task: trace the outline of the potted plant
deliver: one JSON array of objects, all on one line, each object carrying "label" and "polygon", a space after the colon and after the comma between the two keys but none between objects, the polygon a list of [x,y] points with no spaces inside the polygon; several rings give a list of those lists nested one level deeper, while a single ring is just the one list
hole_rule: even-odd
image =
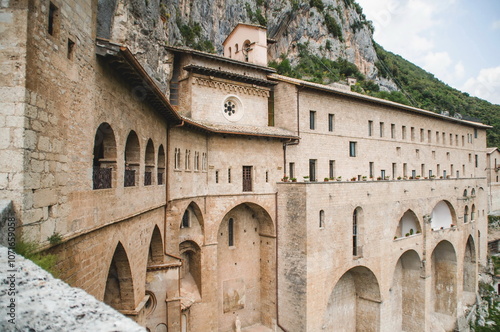
[{"label": "potted plant", "polygon": [[422,176],[418,175],[417,174],[416,179],[420,179],[421,177]]},{"label": "potted plant", "polygon": [[385,176],[385,180],[389,180],[390,177],[389,176]]},{"label": "potted plant", "polygon": [[324,179],[324,182],[328,182],[329,180],[328,176],[327,178],[326,176]]},{"label": "potted plant", "polygon": [[338,176],[337,179],[337,181],[341,181],[342,180],[342,176]]},{"label": "potted plant", "polygon": [[297,178],[294,177],[292,178],[291,179],[292,182],[297,182]]},{"label": "potted plant", "polygon": [[382,180],[382,178],[383,177],[379,176],[377,178],[378,181]]},{"label": "potted plant", "polygon": [[398,175],[397,180],[401,180],[402,178],[403,177],[399,176]]},{"label": "potted plant", "polygon": [[437,176],[434,175],[431,175],[430,178],[433,179]]},{"label": "potted plant", "polygon": [[414,230],[412,229],[409,230],[410,235],[413,235],[414,234]]},{"label": "potted plant", "polygon": [[282,178],[282,182],[288,182],[288,178],[289,177],[285,176]]},{"label": "potted plant", "polygon": [[409,237],[410,235],[410,233],[407,233],[406,232],[405,237]]},{"label": "potted plant", "polygon": [[356,177],[352,177],[351,180],[351,181],[355,181],[358,179]]},{"label": "potted plant", "polygon": [[335,181],[335,177],[330,177],[329,180],[331,181]]},{"label": "potted plant", "polygon": [[363,176],[362,179],[364,181],[368,180],[367,179],[367,176]]},{"label": "potted plant", "polygon": [[397,238],[397,236],[394,236],[394,240],[398,239]]},{"label": "potted plant", "polygon": [[438,177],[441,179],[443,179],[443,176]]},{"label": "potted plant", "polygon": [[446,178],[449,179],[451,178],[451,175],[447,175]]},{"label": "potted plant", "polygon": [[303,176],[304,182],[309,182],[309,176]]}]

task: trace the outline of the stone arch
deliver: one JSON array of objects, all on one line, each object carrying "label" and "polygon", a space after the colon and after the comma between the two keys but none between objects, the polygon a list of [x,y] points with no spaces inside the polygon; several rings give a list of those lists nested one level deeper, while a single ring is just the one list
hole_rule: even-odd
[{"label": "stone arch", "polygon": [[164,254],[163,249],[163,242],[162,238],[161,233],[158,226],[156,224],[153,231],[150,242],[148,254],[148,266],[152,265],[161,264],[163,261]]},{"label": "stone arch", "polygon": [[181,277],[181,301],[182,309],[184,310],[188,309],[190,305],[201,300],[202,288],[202,279],[201,256],[201,250],[196,242],[188,240],[181,243],[179,246],[180,257],[182,258]]},{"label": "stone arch", "polygon": [[390,293],[393,311],[393,319],[394,325],[392,330],[403,331],[416,331],[420,330],[424,323],[425,319],[425,281],[421,277],[423,274],[421,262],[420,258],[417,252],[413,250],[408,250],[399,258],[395,268],[392,287]]},{"label": "stone arch", "polygon": [[[275,246],[274,227],[272,219],[268,212],[262,207],[254,203],[245,202],[238,205],[229,210],[222,219],[218,229],[217,240],[218,290],[220,312],[224,313],[219,318],[219,331],[233,330],[234,322],[234,313],[238,314],[243,327],[259,324],[272,327],[273,309],[275,305],[275,299],[271,290],[275,288]],[[233,235],[234,242],[230,247],[229,238],[229,220],[233,220]]]},{"label": "stone arch", "polygon": [[403,215],[400,219],[396,230],[395,237],[403,237],[407,235],[405,234],[411,235],[421,233],[421,227],[418,218],[414,212],[409,208]]},{"label": "stone arch", "polygon": [[157,169],[157,184],[162,186],[165,182],[165,168],[166,162],[165,153],[163,145],[160,145],[158,150]]},{"label": "stone arch", "polygon": [[336,284],[330,296],[325,314],[323,316],[323,331],[336,331],[340,325],[343,331],[364,331],[371,332],[380,331],[380,308],[381,298],[379,284],[375,275],[371,270],[363,266],[358,266],[349,270],[343,274]]},{"label": "stone arch", "polygon": [[153,176],[155,168],[155,151],[153,141],[149,139],[146,146],[145,158],[145,162],[144,185],[152,185],[153,183],[154,176]]},{"label": "stone arch", "polygon": [[133,280],[128,257],[126,252],[121,242],[118,242],[113,257],[109,266],[104,296],[104,302],[117,310],[133,310],[135,307]]},{"label": "stone arch", "polygon": [[204,230],[204,221],[203,214],[198,204],[193,201],[191,201],[184,210],[181,217],[179,221],[180,234],[182,243],[184,236],[202,235]]},{"label": "stone arch", "polygon": [[128,136],[126,141],[125,152],[125,165],[124,186],[137,186],[138,184],[139,173],[140,157],[140,146],[138,137],[135,131],[131,130]]},{"label": "stone arch", "polygon": [[114,177],[113,175],[116,171],[116,160],[117,156],[116,141],[113,129],[108,123],[104,122],[97,128],[94,140],[93,157],[93,189],[105,189],[114,187],[113,182]]},{"label": "stone arch", "polygon": [[457,307],[457,259],[456,252],[453,246],[450,242],[443,240],[435,248],[432,253],[432,271],[433,299],[434,306],[433,308],[435,313],[442,314],[453,317],[455,316]]},{"label": "stone arch", "polygon": [[474,301],[474,294],[476,290],[476,253],[475,244],[472,236],[469,236],[466,244],[463,263],[463,292],[469,292],[473,293],[472,302]]},{"label": "stone arch", "polygon": [[433,230],[436,230],[444,228],[450,228],[452,224],[456,224],[456,216],[455,211],[452,205],[447,201],[444,200],[437,203],[433,209],[431,215],[431,226]]}]

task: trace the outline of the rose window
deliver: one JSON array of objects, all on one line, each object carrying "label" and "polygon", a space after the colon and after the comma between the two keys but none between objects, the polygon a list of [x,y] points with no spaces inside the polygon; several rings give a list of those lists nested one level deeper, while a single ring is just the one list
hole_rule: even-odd
[{"label": "rose window", "polygon": [[235,103],[229,100],[224,103],[224,112],[228,115],[226,116],[231,116],[235,114],[236,112],[236,107]]},{"label": "rose window", "polygon": [[226,96],[222,105],[222,114],[226,120],[230,121],[231,122],[236,122],[242,119],[244,113],[243,106],[243,105],[241,101],[237,96],[233,95],[228,95],[230,96]]}]

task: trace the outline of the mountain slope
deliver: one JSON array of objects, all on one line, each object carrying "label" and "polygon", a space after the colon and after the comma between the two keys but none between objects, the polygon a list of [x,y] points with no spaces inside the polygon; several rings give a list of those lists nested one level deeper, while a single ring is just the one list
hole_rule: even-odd
[{"label": "mountain slope", "polygon": [[400,89],[405,92],[408,100],[401,102],[417,107],[436,112],[447,112],[451,115],[477,119],[484,123],[495,127],[487,131],[487,140],[488,146],[500,146],[500,105],[494,105],[484,100],[469,95],[451,87],[434,77],[434,75],[424,70],[399,56],[385,50],[379,45],[374,43],[379,60],[376,64],[380,75],[390,77],[398,84]]}]

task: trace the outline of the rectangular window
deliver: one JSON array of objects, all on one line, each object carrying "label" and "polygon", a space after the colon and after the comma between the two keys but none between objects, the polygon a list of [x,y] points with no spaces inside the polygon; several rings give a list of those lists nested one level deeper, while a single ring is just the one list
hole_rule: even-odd
[{"label": "rectangular window", "polygon": [[475,158],[475,166],[477,169],[478,165],[478,156],[476,153]]},{"label": "rectangular window", "polygon": [[248,192],[252,191],[252,166],[243,166],[242,181],[243,179],[243,190],[244,192]]},{"label": "rectangular window", "polygon": [[454,166],[452,163],[450,166],[450,175],[453,175],[454,171]]},{"label": "rectangular window", "polygon": [[372,178],[374,177],[374,162],[369,162],[369,177]]},{"label": "rectangular window", "polygon": [[412,178],[415,179],[416,177],[416,170],[412,170]]},{"label": "rectangular window", "polygon": [[265,180],[267,184],[269,181],[269,171],[266,171],[265,176]]},{"label": "rectangular window", "polygon": [[381,170],[381,176],[382,180],[384,180],[386,176],[386,174],[385,170]]},{"label": "rectangular window", "polygon": [[406,126],[402,126],[402,139],[405,140],[406,138]]},{"label": "rectangular window", "polygon": [[442,144],[444,145],[447,143],[445,142],[446,136],[444,132],[443,131],[442,136]]},{"label": "rectangular window", "polygon": [[432,178],[433,174],[432,170],[431,169],[427,172],[429,173],[429,178]]},{"label": "rectangular window", "polygon": [[397,165],[396,163],[392,163],[392,177],[394,180],[397,176]]},{"label": "rectangular window", "polygon": [[316,159],[310,159],[309,162],[309,175],[310,181],[316,181]]},{"label": "rectangular window", "polygon": [[335,178],[335,162],[334,160],[330,160],[329,163],[329,178],[331,179]]},{"label": "rectangular window", "polygon": [[466,136],[462,135],[462,146],[466,145],[465,144],[465,137]]},{"label": "rectangular window", "polygon": [[447,174],[447,171],[445,170],[443,170],[443,178],[446,178]]},{"label": "rectangular window", "polygon": [[469,153],[468,158],[469,159],[469,163],[472,162],[472,154]]},{"label": "rectangular window", "polygon": [[455,135],[455,138],[456,146],[459,146],[459,136],[457,135]]},{"label": "rectangular window", "polygon": [[397,156],[401,156],[401,147],[396,147]]},{"label": "rectangular window", "polygon": [[380,122],[379,126],[380,128],[380,134],[379,132],[380,137],[384,137],[384,122]]},{"label": "rectangular window", "polygon": [[432,151],[432,158],[435,159],[436,159],[436,151]]},{"label": "rectangular window", "polygon": [[453,145],[453,134],[450,133],[449,144],[452,145]]},{"label": "rectangular window", "polygon": [[394,139],[395,139],[396,134],[395,130],[396,132],[396,128],[395,124],[391,124],[391,138]]},{"label": "rectangular window", "polygon": [[478,131],[476,127],[474,130],[474,138],[478,138]]},{"label": "rectangular window", "polygon": [[356,142],[351,142],[353,141],[349,142],[349,156],[352,157],[356,157]]},{"label": "rectangular window", "polygon": [[432,134],[431,130],[428,130],[428,143],[431,143],[432,142],[431,137],[432,139]]},{"label": "rectangular window", "polygon": [[417,149],[415,150],[416,154],[416,158],[419,159],[420,155],[419,153],[419,149]]},{"label": "rectangular window", "polygon": [[425,176],[425,164],[421,164],[421,173],[420,171],[421,176]]},{"label": "rectangular window", "polygon": [[415,128],[413,127],[411,127],[411,141],[414,141],[415,139]]},{"label": "rectangular window", "polygon": [[372,136],[373,134],[373,121],[369,120],[368,123],[368,136]]},{"label": "rectangular window", "polygon": [[314,111],[310,111],[310,129],[313,130],[314,130],[316,126],[315,127],[315,122],[316,112]]},{"label": "rectangular window", "polygon": [[58,33],[59,23],[59,10],[51,1],[49,5],[48,27],[48,33],[53,36],[54,36]]},{"label": "rectangular window", "polygon": [[295,163],[291,162],[289,164],[289,177],[291,178],[295,178]]},{"label": "rectangular window", "polygon": [[329,132],[333,132],[334,130],[334,114],[329,114],[328,117],[328,128]]},{"label": "rectangular window", "polygon": [[424,129],[421,128],[420,131],[420,141],[423,142],[424,142],[425,138],[425,133]]},{"label": "rectangular window", "polygon": [[407,164],[405,163],[403,163],[403,177],[407,177]]},{"label": "rectangular window", "polygon": [[436,131],[436,143],[439,143],[440,141],[440,136],[438,131]]},{"label": "rectangular window", "polygon": [[274,92],[272,88],[269,92],[268,103],[268,126],[274,126],[275,124],[274,104]]},{"label": "rectangular window", "polygon": [[436,172],[439,177],[440,171],[440,164],[437,164],[437,172]]},{"label": "rectangular window", "polygon": [[228,183],[231,183],[231,170],[229,167],[228,172]]},{"label": "rectangular window", "polygon": [[217,169],[215,172],[215,183],[219,183],[219,172]]}]

